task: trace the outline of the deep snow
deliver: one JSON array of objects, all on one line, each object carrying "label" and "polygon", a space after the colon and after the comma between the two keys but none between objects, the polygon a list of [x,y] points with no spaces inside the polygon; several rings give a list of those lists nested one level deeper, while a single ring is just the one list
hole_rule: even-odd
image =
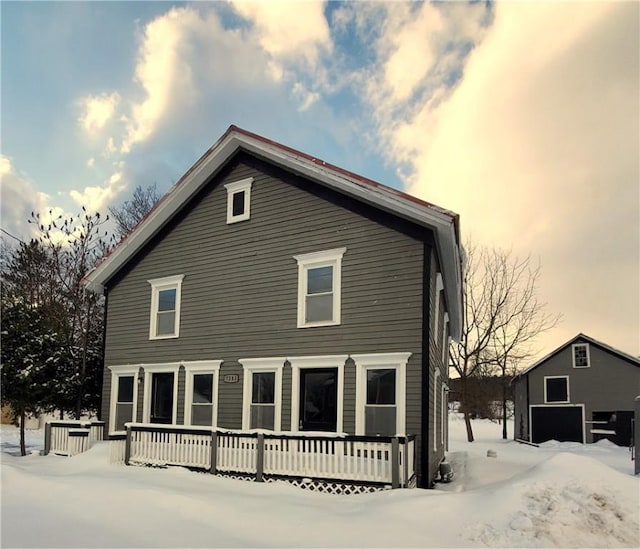
[{"label": "deep snow", "polygon": [[[100,443],[88,453],[72,458],[35,456],[17,457],[2,453],[2,547],[372,547],[640,547],[639,517],[639,478],[632,476],[633,466],[627,449],[607,443],[587,445],[548,443],[538,448],[500,440],[500,426],[484,421],[474,421],[475,443],[464,442],[464,423],[454,415],[450,423],[450,458],[457,476],[451,484],[439,484],[435,490],[396,490],[356,496],[336,496],[307,492],[285,484],[264,484],[220,478],[176,468],[156,469],[107,465],[107,443]],[[2,427],[2,451],[16,447],[17,429]],[[42,446],[42,431],[29,433],[30,446]],[[487,457],[487,450],[495,450],[497,457]]]}]

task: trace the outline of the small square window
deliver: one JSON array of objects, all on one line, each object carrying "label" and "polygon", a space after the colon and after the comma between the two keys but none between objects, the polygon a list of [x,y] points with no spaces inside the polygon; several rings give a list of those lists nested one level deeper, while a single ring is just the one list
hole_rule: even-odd
[{"label": "small square window", "polygon": [[152,288],[151,305],[150,328],[149,338],[154,339],[177,338],[179,335],[180,315],[181,297],[181,286],[184,275],[150,280],[148,281]]},{"label": "small square window", "polygon": [[590,359],[589,344],[575,344],[572,346],[573,358],[573,368],[586,368],[590,367]]},{"label": "small square window", "polygon": [[545,403],[569,403],[569,397],[568,376],[559,376],[557,377],[545,377],[545,386],[544,390],[545,396]]},{"label": "small square window", "polygon": [[250,203],[251,189],[253,178],[249,178],[224,185],[227,191],[227,224],[230,224],[250,219]]}]

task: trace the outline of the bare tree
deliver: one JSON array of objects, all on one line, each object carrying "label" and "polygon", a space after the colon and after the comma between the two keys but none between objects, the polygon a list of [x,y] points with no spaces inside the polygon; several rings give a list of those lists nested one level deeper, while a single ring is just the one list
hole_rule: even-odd
[{"label": "bare tree", "polygon": [[[465,403],[468,391],[467,380],[474,376],[489,375],[496,366],[504,367],[503,379],[506,379],[507,366],[530,356],[530,345],[538,334],[554,326],[558,319],[544,314],[545,304],[538,301],[536,294],[540,270],[539,266],[531,269],[529,256],[523,260],[512,257],[511,253],[499,249],[477,248],[471,241],[465,245],[466,258],[463,276],[463,295],[465,311],[460,341],[451,343],[450,360],[460,378],[461,396],[468,441],[474,441],[469,410]],[[503,390],[503,419],[505,415],[506,394]]]},{"label": "bare tree", "polygon": [[498,292],[505,297],[503,307],[497,313],[497,322],[491,334],[490,347],[494,362],[502,379],[502,438],[507,439],[507,429],[506,425],[508,384],[520,365],[534,354],[533,343],[537,336],[555,327],[560,319],[560,315],[552,315],[546,311],[546,304],[538,299],[538,284],[540,276],[540,264],[532,264],[530,255],[523,259],[512,257],[511,253],[495,249],[490,251],[487,257],[487,267],[497,274]]},{"label": "bare tree", "polygon": [[157,190],[156,183],[143,189],[139,184],[134,191],[131,200],[126,201],[119,207],[109,207],[109,211],[116,223],[117,236],[121,238],[128,234],[146,215],[154,206],[161,197]]}]

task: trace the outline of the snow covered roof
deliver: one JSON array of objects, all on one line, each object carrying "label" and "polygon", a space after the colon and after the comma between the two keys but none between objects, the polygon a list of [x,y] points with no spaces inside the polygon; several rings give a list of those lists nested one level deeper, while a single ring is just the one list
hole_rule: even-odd
[{"label": "snow covered roof", "polygon": [[243,150],[325,186],[382,210],[389,212],[432,230],[434,234],[444,280],[444,289],[448,307],[452,337],[459,337],[462,318],[462,285],[459,216],[452,212],[338,167],[294,149],[232,125],[222,136],[172,187],[131,233],[126,236],[107,257],[84,278],[88,288],[98,292],[103,291],[105,284],[159,232],[181,209],[238,150]]},{"label": "snow covered roof", "polygon": [[640,367],[640,359],[634,357],[630,355],[592,338],[582,333],[580,333],[573,338],[542,358],[526,369],[516,375],[512,381],[514,382],[545,362],[550,358],[579,340],[587,342],[613,354],[639,367]]}]

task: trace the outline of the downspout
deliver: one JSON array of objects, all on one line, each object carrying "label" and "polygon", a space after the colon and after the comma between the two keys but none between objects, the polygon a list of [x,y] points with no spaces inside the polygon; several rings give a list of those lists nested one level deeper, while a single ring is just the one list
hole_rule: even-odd
[{"label": "downspout", "polygon": [[529,373],[525,374],[526,378],[526,408],[525,412],[527,420],[527,435],[526,439],[530,442],[532,442],[531,437],[530,413],[530,405],[529,382]]},{"label": "downspout", "polygon": [[422,350],[421,393],[421,418],[420,459],[418,488],[429,488],[431,483],[429,472],[429,419],[430,399],[429,384],[430,362],[430,335],[431,325],[430,321],[431,267],[431,247],[425,242],[423,249],[423,294],[422,305],[423,309],[422,316],[423,327],[422,332]]}]

